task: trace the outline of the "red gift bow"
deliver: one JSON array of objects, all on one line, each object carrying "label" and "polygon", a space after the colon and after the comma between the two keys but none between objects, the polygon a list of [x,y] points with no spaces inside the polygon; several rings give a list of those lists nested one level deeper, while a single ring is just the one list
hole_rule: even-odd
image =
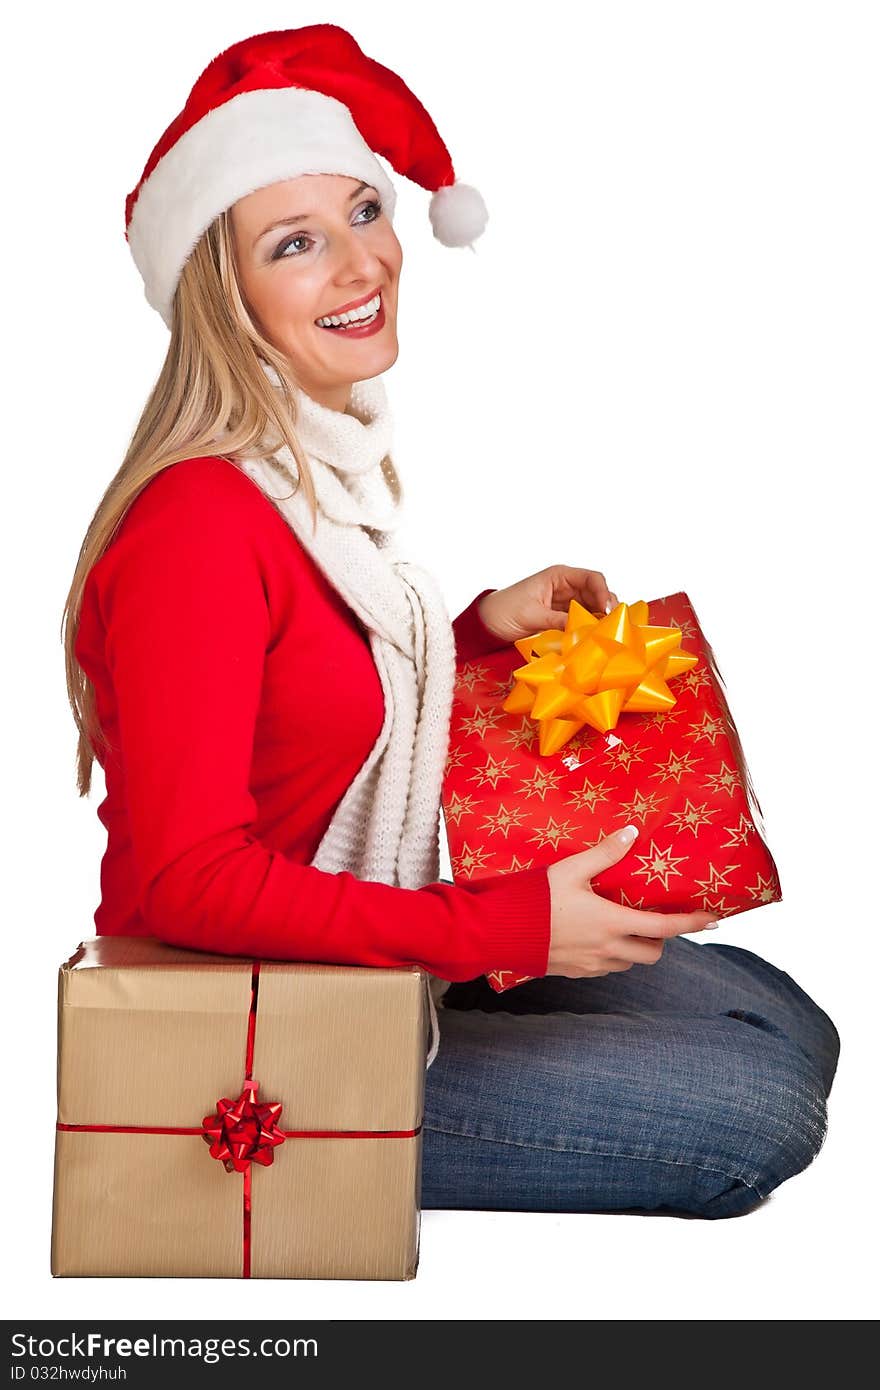
[{"label": "red gift bow", "polygon": [[274,1148],[286,1140],[277,1123],[283,1108],[281,1102],[261,1103],[257,1101],[258,1083],[249,1078],[239,1098],[235,1102],[225,1097],[217,1101],[217,1113],[205,1117],[203,1121],[204,1139],[210,1146],[211,1157],[223,1162],[227,1171],[245,1172],[251,1160],[266,1166],[273,1164]]}]

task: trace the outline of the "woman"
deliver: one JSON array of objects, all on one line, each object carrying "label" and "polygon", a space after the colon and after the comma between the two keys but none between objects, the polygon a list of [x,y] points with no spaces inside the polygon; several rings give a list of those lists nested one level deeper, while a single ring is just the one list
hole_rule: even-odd
[{"label": "woman", "polygon": [[[457,885],[438,879],[439,805],[456,658],[465,660],[551,625],[563,626],[570,597],[601,613],[617,602],[600,573],[558,564],[502,590],[484,590],[451,625],[433,578],[395,550],[402,486],[389,456],[391,421],[381,374],[394,363],[402,249],[392,227],[395,192],[374,151],[430,190],[433,231],[446,246],[468,246],[486,224],[481,195],[456,181],[448,153],[426,111],[396,75],[364,55],[344,29],[321,25],[247,38],[213,60],[151,155],[126,205],[126,233],[149,300],[172,330],[168,355],[122,465],[88,529],[66,607],[68,681],[79,739],[79,792],[88,793],[93,757],[103,765],[108,793],[98,812],[108,831],[97,931],[155,935],[177,946],[264,957],[386,967],[415,962],[430,972],[434,1035],[427,1064],[422,1206],[595,1210],[663,1208],[714,1217],[742,1213],[811,1161],[822,1143],[839,1042],[832,1022],[788,976],[744,949],[684,940],[713,923],[710,914],[637,912],[594,895],[589,880],[633,842],[622,832],[553,865]],[[482,978],[492,968],[538,977],[501,997]],[[433,1002],[443,1000],[442,1048]]]}]

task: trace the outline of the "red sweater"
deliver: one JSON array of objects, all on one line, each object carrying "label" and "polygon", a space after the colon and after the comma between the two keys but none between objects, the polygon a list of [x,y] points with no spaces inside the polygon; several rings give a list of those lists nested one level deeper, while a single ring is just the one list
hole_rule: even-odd
[{"label": "red sweater", "polygon": [[[97,710],[106,746],[98,749],[108,791],[97,812],[109,835],[101,867],[101,901],[94,918],[98,934],[151,935],[178,946],[237,955],[372,966],[418,965],[448,981],[468,980],[496,968],[537,976],[546,974],[550,934],[550,894],[545,866],[455,885],[438,881],[418,889],[405,889],[312,868],[311,859],[340,799],[375,743],[383,721],[383,694],[365,630],[259,487],[227,459],[201,456],[170,466],[145,487],[129,508],[115,537],[87,577],[75,652],[96,690]],[[457,656],[465,661],[502,645],[483,624],[476,606],[485,589],[454,622]]]}]

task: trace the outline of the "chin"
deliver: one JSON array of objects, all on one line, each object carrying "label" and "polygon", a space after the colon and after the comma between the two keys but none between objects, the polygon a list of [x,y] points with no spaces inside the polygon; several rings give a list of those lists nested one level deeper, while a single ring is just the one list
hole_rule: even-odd
[{"label": "chin", "polygon": [[390,368],[397,359],[399,352],[399,346],[395,335],[391,343],[378,344],[371,350],[363,353],[362,362],[363,369],[362,379],[379,375]]},{"label": "chin", "polygon": [[394,342],[384,354],[384,365],[378,370],[383,371],[388,370],[396,361],[399,355],[399,346],[395,335]]}]

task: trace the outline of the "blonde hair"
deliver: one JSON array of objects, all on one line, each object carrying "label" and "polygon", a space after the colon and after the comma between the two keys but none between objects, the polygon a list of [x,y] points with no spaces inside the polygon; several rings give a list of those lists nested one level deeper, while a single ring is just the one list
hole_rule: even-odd
[{"label": "blonde hair", "polygon": [[[247,307],[238,280],[230,213],[226,210],[205,231],[184,266],[174,299],[170,344],[158,379],[145,405],[120,468],[108,486],[86,531],[61,619],[68,696],[79,735],[76,758],[78,795],[88,796],[98,743],[106,744],[97,716],[94,687],[74,655],[84,589],[90,570],[111,543],[129,506],[151,479],[178,461],[207,454],[234,457],[270,458],[296,490],[301,480],[315,526],[318,504],[310,468],[296,436],[296,385],[289,360],[264,337]],[[299,469],[299,479],[274,454],[286,444]],[[276,370],[282,389],[270,382],[260,358]]]}]

